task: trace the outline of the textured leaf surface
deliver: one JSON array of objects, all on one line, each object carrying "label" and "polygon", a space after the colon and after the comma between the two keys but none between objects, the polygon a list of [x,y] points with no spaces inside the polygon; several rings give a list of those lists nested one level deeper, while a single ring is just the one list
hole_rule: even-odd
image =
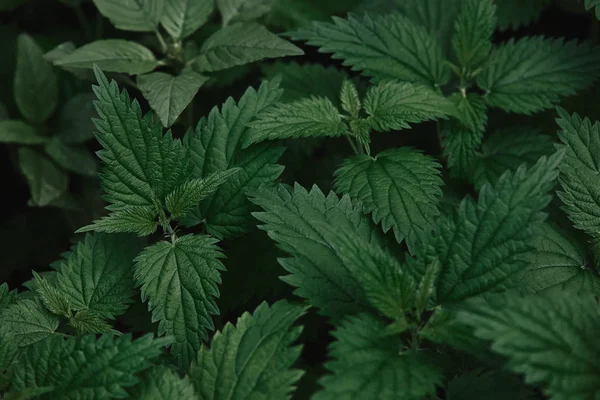
[{"label": "textured leaf surface", "polygon": [[137,83],[140,90],[160,119],[164,127],[170,127],[193,99],[201,86],[209,79],[191,70],[184,70],[182,74],[175,76],[162,72],[155,72],[138,76]]},{"label": "textured leaf surface", "polygon": [[134,233],[140,236],[148,236],[155,232],[158,226],[156,219],[156,209],[149,206],[129,206],[113,212],[109,215],[93,221],[93,224],[87,225],[77,230],[76,233],[80,233],[93,231],[111,233]]},{"label": "textured leaf surface", "polygon": [[58,317],[52,314],[36,299],[25,299],[9,305],[0,311],[0,318],[2,321],[2,327],[6,329],[14,339],[15,342],[19,347],[28,346],[41,340],[53,334],[58,327],[59,323]]},{"label": "textured leaf surface", "polygon": [[55,61],[55,65],[67,68],[93,68],[94,64],[103,71],[124,73],[136,75],[146,73],[155,69],[159,64],[153,53],[147,48],[135,42],[119,39],[106,39],[94,41],[81,47],[70,54]]},{"label": "textured leaf surface", "polygon": [[30,190],[32,204],[40,207],[48,205],[65,193],[67,189],[68,182],[68,178],[65,172],[57,167],[52,161],[37,151],[26,147],[21,147],[18,151],[19,167],[27,180]]},{"label": "textured leaf surface", "polygon": [[231,21],[249,21],[254,20],[269,12],[271,10],[272,4],[277,0],[217,0],[217,6],[221,14],[223,27],[226,27]]},{"label": "textured leaf surface", "polygon": [[402,352],[401,338],[394,336],[383,336],[385,326],[382,322],[367,315],[363,314],[359,316],[346,318],[334,332],[335,341],[329,346],[329,354],[333,359],[324,365],[330,373],[318,381],[324,389],[315,395],[314,400],[340,400],[363,399],[383,400],[404,399],[416,400],[435,393],[435,386],[441,383],[441,372],[426,362],[417,352]]},{"label": "textured leaf surface", "polygon": [[195,217],[187,222],[194,224],[204,220],[209,233],[218,237],[236,236],[249,230],[254,221],[250,214],[251,205],[246,196],[247,191],[258,188],[262,184],[272,182],[283,172],[283,166],[276,164],[284,149],[270,144],[257,145],[241,150],[241,143],[248,134],[247,124],[260,112],[275,103],[281,95],[282,91],[279,87],[279,81],[264,81],[259,89],[249,88],[237,103],[231,98],[227,99],[220,109],[214,107],[208,117],[201,120],[195,131],[185,135],[184,144],[188,149],[194,165],[194,176],[205,177],[212,173],[239,167],[241,170],[224,184],[212,195],[206,198],[194,213]]},{"label": "textured leaf surface", "polygon": [[565,158],[560,167],[560,182],[563,190],[558,194],[565,205],[566,212],[576,228],[583,230],[594,238],[600,237],[600,222],[598,218],[600,214],[600,192],[598,175],[600,171],[600,133],[600,126],[598,122],[593,123],[587,118],[582,119],[578,114],[569,115],[564,109],[558,109],[560,119],[556,120],[560,128],[559,137],[566,150]]},{"label": "textured leaf surface", "polygon": [[381,131],[386,131],[394,129],[405,129],[410,128],[409,123],[416,123],[429,120],[435,120],[454,114],[455,110],[452,104],[444,97],[428,87],[421,85],[416,85],[408,83],[400,83],[392,81],[385,81],[369,88],[364,101],[364,109],[371,118],[371,123],[374,129]]},{"label": "textured leaf surface", "polygon": [[134,375],[151,366],[150,362],[160,354],[160,349],[166,342],[152,339],[151,335],[145,335],[133,341],[129,334],[115,338],[105,335],[96,340],[95,334],[64,339],[60,337],[49,338],[30,347],[21,357],[15,369],[15,374],[11,390],[18,391],[25,389],[48,388],[49,392],[43,398],[56,399],[122,398],[127,396],[125,389],[137,383],[139,379]]},{"label": "textured leaf surface", "polygon": [[161,23],[164,28],[173,38],[178,39],[186,38],[207,22],[214,9],[214,1],[210,0],[164,0],[165,2]]},{"label": "textured leaf surface", "polygon": [[461,9],[455,24],[455,31],[452,41],[456,56],[461,65],[468,70],[473,71],[480,67],[487,59],[492,48],[491,39],[496,27],[496,21],[495,12],[496,6],[492,0],[468,0],[463,2]]},{"label": "textured leaf surface", "polygon": [[165,0],[93,0],[96,6],[102,15],[109,19],[116,28],[124,30],[144,32],[149,31],[153,31],[157,28],[159,20],[163,11]]},{"label": "textured leaf surface", "polygon": [[96,106],[100,119],[95,121],[97,130],[96,138],[104,148],[97,154],[104,163],[101,181],[107,194],[105,198],[111,203],[110,209],[119,209],[125,206],[153,206],[156,201],[162,202],[165,195],[188,178],[191,172],[191,165],[181,142],[173,140],[170,134],[163,136],[161,126],[153,122],[151,113],[142,118],[140,106],[137,101],[131,102],[126,91],[119,92],[116,82],[110,82],[97,68],[95,71],[99,86],[92,87],[98,99]]},{"label": "textured leaf surface", "polygon": [[14,74],[14,92],[15,102],[22,115],[28,120],[39,123],[47,119],[56,109],[58,102],[58,90],[57,79],[52,67],[43,57],[42,49],[39,46],[31,37],[25,34],[20,34],[17,39],[17,54],[16,66]]},{"label": "textured leaf surface", "polygon": [[0,391],[4,391],[10,384],[12,377],[13,363],[18,353],[18,348],[12,335],[5,329],[0,329]]},{"label": "textured leaf surface", "polygon": [[84,145],[67,145],[57,138],[52,138],[44,147],[46,154],[57,164],[66,170],[73,172],[80,175],[96,177],[97,169],[96,161],[92,153]]},{"label": "textured leaf surface", "polygon": [[216,240],[206,235],[185,235],[170,242],[162,241],[152,245],[143,250],[136,259],[135,272],[135,280],[141,287],[143,301],[148,301],[154,321],[159,321],[159,334],[173,336],[175,340],[172,346],[172,350],[180,365],[187,367],[193,359],[196,352],[200,349],[201,340],[207,340],[207,330],[215,329],[210,316],[219,313],[214,299],[220,295],[217,284],[221,282],[220,271],[225,269],[220,260],[223,256],[216,244]]},{"label": "textured leaf surface", "polygon": [[303,329],[291,325],[306,312],[303,307],[290,304],[282,300],[270,306],[266,303],[260,304],[252,315],[246,312],[237,321],[236,327],[228,322],[221,332],[216,333],[209,349],[203,346],[198,355],[198,362],[190,370],[192,381],[201,400],[240,400],[250,398],[279,399],[289,398],[295,384],[304,372],[291,367],[301,354],[301,346],[294,344]]},{"label": "textured leaf surface", "polygon": [[199,71],[217,71],[262,60],[266,58],[274,58],[304,54],[301,49],[268,31],[265,27],[255,23],[236,23],[218,31],[205,41],[197,58],[194,65]]},{"label": "textured leaf surface", "polygon": [[441,47],[425,28],[399,13],[392,13],[384,16],[367,14],[359,18],[351,16],[346,19],[333,17],[333,23],[315,22],[310,26],[296,31],[291,34],[292,39],[306,41],[311,45],[320,47],[319,52],[332,53],[333,58],[343,60],[344,65],[350,66],[377,80],[390,79],[428,85],[444,85],[450,77],[448,68],[444,63]]},{"label": "textured leaf surface", "polygon": [[460,314],[461,319],[473,327],[476,336],[491,342],[492,350],[507,357],[509,361],[506,367],[515,372],[524,374],[527,383],[541,385],[545,392],[554,399],[560,400],[594,398],[600,396],[600,382],[597,377],[600,366],[600,347],[596,339],[600,318],[597,301],[591,296],[580,297],[568,296],[540,296],[521,298],[513,295],[495,303],[478,302]]},{"label": "textured leaf surface", "polygon": [[330,100],[326,98],[311,97],[290,103],[280,103],[260,113],[254,121],[249,124],[250,129],[243,145],[246,147],[253,143],[269,140],[289,138],[338,136],[344,133],[346,128],[338,111]]},{"label": "textured leaf surface", "polygon": [[499,107],[507,111],[525,114],[531,114],[551,107],[563,97],[571,95],[592,84],[598,75],[597,65],[600,61],[600,51],[587,42],[580,43],[558,39],[548,39],[541,37],[527,37],[516,41],[512,40],[494,49],[491,54],[488,67],[477,77],[477,84],[488,93],[486,98],[490,106]]},{"label": "textured leaf surface", "polygon": [[521,281],[521,285],[526,293],[550,293],[560,297],[563,292],[574,295],[585,293],[600,294],[600,277],[593,267],[589,266],[584,246],[572,235],[553,224],[545,223],[535,239],[534,244],[536,250],[531,259],[531,265]]},{"label": "textured leaf surface", "polygon": [[264,224],[260,226],[291,257],[279,260],[280,264],[291,274],[281,279],[297,288],[295,292],[298,296],[308,299],[311,304],[319,308],[322,314],[338,319],[345,315],[368,310],[369,306],[359,283],[349,267],[344,262],[342,256],[331,245],[332,237],[318,228],[318,224],[323,225],[328,224],[358,237],[366,243],[378,243],[381,239],[375,233],[366,217],[351,202],[349,197],[345,196],[340,200],[332,191],[326,196],[314,185],[310,192],[297,184],[293,188],[283,185],[258,190],[251,195],[251,200],[265,211],[252,214]]},{"label": "textured leaf surface", "polygon": [[10,143],[31,145],[42,144],[48,139],[39,135],[33,127],[22,121],[18,120],[10,120],[6,120],[0,121],[0,143]]},{"label": "textured leaf surface", "polygon": [[177,373],[165,366],[158,366],[153,368],[142,376],[140,384],[135,388],[136,396],[135,398],[147,400],[170,400],[174,399],[181,400],[194,400],[198,398],[195,395],[193,386],[188,377],[180,378]]},{"label": "textured leaf surface", "polygon": [[131,301],[134,286],[133,279],[133,260],[143,246],[143,242],[132,236],[121,234],[104,234],[98,233],[94,235],[87,235],[57,266],[57,287],[69,302],[74,310],[88,309],[105,318],[113,318],[123,313]]},{"label": "textured leaf surface", "polygon": [[445,216],[437,225],[435,245],[441,266],[437,289],[437,300],[439,304],[456,302],[491,291],[513,287],[522,275],[532,252],[532,243],[538,228],[546,216],[542,211],[551,199],[548,193],[554,186],[554,181],[557,176],[557,167],[562,157],[562,151],[549,158],[543,157],[531,168],[520,167],[516,172],[506,172],[493,186],[488,184],[481,189],[477,203],[468,198],[462,201],[457,214]]},{"label": "textured leaf surface", "polygon": [[475,161],[471,177],[477,188],[481,187],[486,183],[490,183],[494,184],[505,171],[514,171],[523,164],[530,166],[534,164],[541,156],[553,154],[555,146],[551,136],[543,134],[536,129],[524,126],[520,127],[502,128],[489,136],[482,146],[482,156]]},{"label": "textured leaf surface", "polygon": [[392,228],[398,242],[405,240],[411,253],[416,252],[419,246],[425,242],[429,234],[434,228],[434,218],[439,215],[437,204],[442,195],[441,187],[443,183],[440,177],[439,164],[433,159],[413,149],[404,147],[386,150],[373,158],[363,155],[347,159],[335,173],[335,187],[339,192],[349,194],[351,198],[361,202],[365,212],[372,213],[373,221],[381,224],[385,233]]}]

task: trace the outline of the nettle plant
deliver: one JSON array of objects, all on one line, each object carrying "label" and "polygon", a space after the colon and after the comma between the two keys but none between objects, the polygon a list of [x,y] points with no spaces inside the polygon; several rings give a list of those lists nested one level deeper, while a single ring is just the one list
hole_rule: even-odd
[{"label": "nettle plant", "polygon": [[140,43],[123,39],[100,39],[77,48],[71,43],[61,45],[62,55],[54,60],[55,65],[68,69],[91,69],[94,64],[107,72],[121,73],[136,76],[136,82],[126,81],[140,90],[165,127],[170,127],[192,101],[200,88],[208,81],[212,73],[225,70],[264,59],[303,54],[301,49],[272,33],[263,26],[253,21],[270,10],[270,2],[265,1],[251,2],[224,0],[216,2],[222,17],[222,28],[215,31],[199,47],[195,39],[186,40],[208,22],[215,9],[215,0],[175,1],[153,0],[93,0],[101,14],[110,20],[117,29],[141,33],[149,32],[154,34],[158,42],[159,59],[152,50]]},{"label": "nettle plant", "polygon": [[[529,37],[492,47],[496,8],[491,0],[446,2],[427,0],[384,16],[372,14],[316,24],[290,34],[318,45],[373,80],[367,83],[333,69],[311,65],[277,64],[264,70],[279,75],[247,90],[237,102],[230,97],[179,139],[160,125],[95,65],[96,131],[107,215],[78,230],[85,236],[48,271],[33,276],[22,293],[0,285],[0,387],[6,398],[273,399],[302,398],[325,399],[600,399],[600,348],[595,336],[600,327],[598,259],[600,238],[600,125],[557,106],[558,143],[524,128],[496,132],[483,141],[490,106],[525,115],[553,107],[560,99],[588,86],[598,75],[599,50],[588,44]],[[277,260],[287,275],[280,278],[295,289],[295,296],[260,305],[212,334],[219,308],[226,247],[217,244],[253,232],[257,224],[285,255]],[[278,182],[285,167],[278,164],[286,146],[311,138],[334,141],[343,136],[354,154],[344,159],[333,175],[333,192]],[[423,123],[438,131],[443,161],[451,173],[443,179],[442,164],[433,156],[410,146],[376,149],[374,137]],[[304,329],[318,326],[323,317],[333,326],[324,366],[303,368]],[[140,301],[150,310],[147,327],[132,334],[118,330],[138,313],[129,312]],[[455,202],[442,199],[457,180],[470,180],[475,191]],[[455,28],[447,51],[435,37],[438,16]],[[318,95],[305,97],[306,87],[296,84],[310,75],[323,85],[306,84]],[[434,5],[456,5],[456,13],[445,13]]]}]

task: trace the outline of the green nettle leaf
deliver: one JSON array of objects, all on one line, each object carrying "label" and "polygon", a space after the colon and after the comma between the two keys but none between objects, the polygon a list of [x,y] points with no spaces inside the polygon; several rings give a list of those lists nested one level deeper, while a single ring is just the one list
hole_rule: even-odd
[{"label": "green nettle leaf", "polygon": [[510,28],[515,29],[528,24],[538,19],[540,15],[547,6],[551,4],[551,0],[529,0],[525,1],[521,0],[504,0],[502,1],[496,2],[497,9],[496,11],[499,29],[506,30]]},{"label": "green nettle leaf", "polygon": [[119,92],[116,82],[110,82],[97,67],[95,73],[99,84],[93,88],[98,100],[95,105],[100,118],[95,121],[97,132],[96,137],[104,149],[97,154],[104,163],[101,181],[107,194],[105,198],[111,203],[109,210],[118,210],[128,206],[155,206],[156,201],[163,202],[165,196],[187,179],[191,173],[191,165],[186,150],[178,140],[173,140],[170,132],[163,136],[161,126],[153,122],[151,113],[143,117],[138,101],[131,102],[126,91]]},{"label": "green nettle leaf", "polygon": [[523,165],[515,172],[506,171],[494,185],[487,184],[481,189],[477,203],[468,198],[462,200],[457,214],[444,216],[437,224],[436,237],[433,242],[441,267],[436,291],[438,304],[459,302],[468,298],[492,291],[514,287],[523,274],[533,250],[532,243],[539,228],[545,217],[543,210],[552,197],[547,193],[553,188],[559,162],[564,152],[558,152],[549,158],[543,157],[532,167],[528,169]]},{"label": "green nettle leaf", "polygon": [[95,65],[102,70],[109,72],[117,72],[135,75],[149,72],[155,69],[160,63],[149,49],[135,42],[119,39],[105,39],[89,43],[77,49],[73,52],[66,56],[61,58],[54,62],[55,65],[66,68],[84,68],[91,69]]},{"label": "green nettle leaf", "polygon": [[122,398],[127,396],[126,388],[133,386],[139,381],[136,374],[150,367],[152,361],[161,353],[161,349],[165,344],[164,340],[153,339],[151,335],[146,335],[134,340],[128,334],[115,338],[108,335],[100,336],[97,340],[95,334],[64,339],[60,337],[49,338],[29,347],[22,355],[14,370],[14,377],[10,389],[15,392],[34,389],[47,389],[44,398],[56,399]]},{"label": "green nettle leaf", "polygon": [[179,218],[184,216],[196,206],[199,202],[213,193],[222,185],[228,181],[231,177],[240,172],[240,168],[235,168],[227,170],[215,172],[209,175],[205,178],[198,178],[187,181],[166,196],[165,203],[167,209],[173,218]]},{"label": "green nettle leaf", "polygon": [[311,26],[296,31],[289,34],[293,39],[306,41],[311,45],[320,47],[319,52],[332,53],[333,59],[342,59],[344,64],[378,80],[393,79],[432,86],[439,86],[447,83],[450,77],[450,72],[445,62],[440,45],[424,27],[399,13],[393,13],[386,15],[376,15],[366,14],[360,18],[349,16],[347,20],[333,16],[333,23],[313,22]]},{"label": "green nettle leaf", "polygon": [[473,302],[472,306],[459,314],[460,319],[473,327],[475,336],[490,341],[492,350],[508,358],[507,367],[511,370],[524,375],[526,383],[541,386],[549,397],[559,400],[593,398],[600,396],[600,382],[597,377],[600,366],[600,347],[596,339],[600,320],[597,301],[592,295],[579,297],[560,295],[523,297],[507,296],[500,301],[490,302],[481,301]]},{"label": "green nettle leaf", "polygon": [[158,224],[156,208],[149,206],[129,206],[111,213],[111,214],[93,222],[93,224],[85,226],[77,230],[76,233],[80,233],[92,231],[111,233],[134,233],[141,237],[151,235],[156,231]]},{"label": "green nettle leaf", "polygon": [[484,98],[478,94],[470,93],[466,95],[456,93],[448,97],[455,107],[455,113],[454,115],[461,125],[479,135],[483,136],[488,119],[487,112],[487,106]]},{"label": "green nettle leaf", "polygon": [[452,42],[457,58],[462,67],[470,71],[474,71],[482,66],[488,58],[492,47],[491,39],[496,27],[496,19],[495,14],[496,6],[492,0],[465,0],[455,23],[455,30]]},{"label": "green nettle leaf", "polygon": [[135,280],[141,287],[143,301],[148,301],[154,321],[159,321],[158,335],[169,335],[175,338],[172,351],[181,366],[188,366],[201,346],[201,341],[207,339],[207,330],[215,329],[210,316],[219,313],[215,300],[219,295],[217,284],[221,282],[219,271],[226,270],[220,260],[224,256],[215,244],[217,240],[206,235],[185,235],[170,242],[162,241],[145,248],[135,260]]},{"label": "green nettle leaf", "polygon": [[138,76],[137,83],[140,90],[160,119],[164,127],[170,127],[193,99],[201,86],[209,79],[189,69],[177,76],[173,76],[167,73],[161,72],[155,72]]},{"label": "green nettle leaf", "polygon": [[306,308],[290,304],[284,300],[275,303],[271,306],[264,302],[259,305],[252,315],[246,311],[237,321],[236,326],[228,322],[221,332],[216,333],[209,348],[203,345],[198,355],[197,363],[190,368],[190,375],[200,399],[207,400],[240,400],[249,398],[282,399],[290,397],[295,385],[304,372],[291,367],[300,356],[302,346],[294,344],[303,328],[292,324],[305,313]]},{"label": "green nettle leaf", "polygon": [[0,143],[10,143],[31,145],[42,144],[48,139],[46,137],[38,135],[35,129],[23,121],[17,120],[10,120],[6,120],[0,121]]},{"label": "green nettle leaf", "polygon": [[489,136],[482,146],[482,153],[474,163],[470,178],[478,189],[487,183],[494,184],[506,170],[515,171],[523,164],[531,167],[540,157],[551,155],[555,150],[555,145],[550,135],[542,134],[539,130],[524,126],[499,129]]},{"label": "green nettle leaf", "polygon": [[423,355],[413,351],[403,351],[403,343],[399,336],[385,335],[385,326],[381,321],[365,314],[357,316],[345,318],[333,333],[335,340],[329,347],[329,354],[334,359],[324,364],[330,374],[318,380],[323,389],[314,396],[314,400],[334,400],[369,399],[378,400],[411,399],[419,399],[435,394],[437,385],[441,384],[442,372],[427,361]]},{"label": "green nettle leaf", "polygon": [[4,329],[0,329],[0,391],[4,391],[11,383],[13,371],[13,363],[17,356],[18,352],[18,348],[12,335],[8,333],[8,330]]},{"label": "green nettle leaf", "polygon": [[270,32],[263,26],[253,22],[243,23],[233,24],[217,31],[204,42],[199,55],[194,62],[194,67],[201,72],[208,71],[218,71],[240,65],[247,64],[267,58],[275,58],[287,56],[295,56],[304,54],[300,48]]},{"label": "green nettle leaf", "polygon": [[33,281],[35,292],[39,295],[40,299],[47,310],[59,316],[68,317],[71,311],[70,303],[63,293],[47,280],[34,271],[33,272]]},{"label": "green nettle leaf", "polygon": [[216,0],[217,6],[222,17],[222,23],[223,27],[229,26],[230,22],[239,21],[250,21],[255,20],[267,13],[271,10],[272,4],[277,0]]},{"label": "green nettle leaf", "polygon": [[48,118],[56,109],[58,102],[58,89],[57,78],[51,64],[44,60],[42,50],[36,42],[29,36],[25,34],[19,34],[17,41],[17,56],[16,67],[14,75],[14,92],[15,102],[22,115],[28,120],[38,123],[42,122]]},{"label": "green nettle leaf", "polygon": [[352,204],[349,197],[345,196],[340,200],[336,194],[331,191],[326,197],[316,185],[309,191],[297,184],[293,188],[283,185],[260,189],[251,194],[251,200],[265,210],[252,214],[264,224],[258,227],[264,230],[291,257],[279,259],[280,264],[291,274],[280,279],[297,288],[294,293],[301,297],[308,299],[311,304],[319,308],[322,314],[338,320],[345,315],[371,310],[362,288],[353,272],[352,267],[344,263],[343,255],[334,249],[331,243],[337,238],[320,228],[328,224],[357,237],[367,245],[380,244],[382,240],[360,209]]},{"label": "green nettle leaf", "polygon": [[370,117],[373,128],[379,131],[386,131],[396,129],[410,129],[409,123],[416,123],[429,120],[436,120],[455,113],[455,108],[445,97],[426,86],[392,81],[384,81],[369,88],[364,101],[364,109]]},{"label": "green nettle leaf", "polygon": [[263,66],[262,70],[270,80],[280,74],[282,77],[281,86],[284,90],[281,100],[285,102],[293,101],[312,96],[329,98],[337,108],[341,106],[339,96],[341,90],[342,84],[348,77],[347,73],[332,66],[325,67],[319,64],[298,64],[294,62],[290,62],[286,63],[280,61]]},{"label": "green nettle leaf", "polygon": [[525,386],[517,376],[501,371],[494,371],[472,370],[457,376],[449,382],[446,394],[446,399],[451,400],[504,400],[508,399],[519,400],[534,400],[538,398],[534,390]]},{"label": "green nettle leaf", "polygon": [[335,226],[321,224],[317,226],[331,238],[330,243],[335,252],[341,256],[342,260],[362,287],[367,299],[372,306],[386,316],[393,319],[400,319],[415,303],[415,294],[417,286],[412,276],[404,270],[393,255],[385,248],[372,243],[365,243],[362,239],[350,235],[343,231],[339,231]]},{"label": "green nettle leaf", "polygon": [[255,120],[248,124],[250,129],[242,145],[246,147],[252,144],[266,140],[290,138],[322,137],[327,136],[339,136],[346,132],[346,127],[337,109],[329,99],[325,98],[312,97],[289,103],[279,103],[258,114]]},{"label": "green nettle leaf", "polygon": [[[439,42],[445,55],[451,50],[451,40],[454,32],[455,22],[463,0],[403,0],[395,3],[403,14],[417,24],[425,28],[429,33],[433,37]],[[391,2],[385,1],[386,5]],[[368,3],[373,0],[367,0]],[[374,11],[380,11],[379,8]]]},{"label": "green nettle leaf", "polygon": [[94,235],[89,234],[70,252],[55,267],[58,273],[56,286],[70,305],[73,310],[90,310],[102,317],[111,319],[125,312],[133,294],[133,260],[144,245],[142,241],[133,236],[122,234],[106,234],[98,233]]},{"label": "green nettle leaf", "polygon": [[49,157],[60,166],[66,170],[85,176],[95,176],[97,172],[97,168],[96,161],[92,153],[83,145],[69,145],[62,142],[63,141],[56,137],[48,141],[44,147],[44,150]]},{"label": "green nettle leaf", "polygon": [[194,392],[194,388],[188,377],[180,378],[177,373],[165,366],[156,366],[141,376],[141,382],[133,390],[135,394],[134,398],[149,400],[195,400],[197,398]]},{"label": "green nettle leaf", "polygon": [[160,22],[167,32],[175,39],[181,39],[185,38],[193,33],[207,22],[214,9],[214,0],[165,0],[164,8]]},{"label": "green nettle leaf", "polygon": [[15,343],[21,347],[28,346],[41,340],[53,334],[59,326],[59,318],[51,313],[36,299],[25,299],[9,305],[0,311],[0,318],[2,325],[13,338]]},{"label": "green nettle leaf", "polygon": [[31,203],[36,206],[47,206],[66,192],[68,183],[68,177],[64,171],[60,169],[51,161],[46,157],[37,151],[26,147],[21,147],[18,151],[19,166],[28,182],[31,195]]},{"label": "green nettle leaf", "polygon": [[93,138],[95,129],[92,119],[97,119],[98,116],[93,103],[95,96],[91,93],[77,94],[70,98],[64,105],[60,111],[59,118],[59,124],[56,137],[66,144],[81,144]]},{"label": "green nettle leaf", "polygon": [[356,118],[358,117],[361,109],[361,101],[357,90],[355,85],[350,81],[346,79],[343,82],[340,92],[340,103],[342,109],[352,116]]},{"label": "green nettle leaf", "polygon": [[193,225],[204,221],[209,234],[221,238],[237,236],[248,231],[256,224],[250,213],[252,206],[245,194],[250,190],[257,189],[260,185],[275,181],[283,171],[283,166],[276,163],[285,149],[268,143],[252,146],[246,149],[241,149],[241,143],[248,134],[247,124],[260,112],[273,104],[280,98],[282,91],[279,87],[279,80],[263,82],[258,90],[249,87],[237,103],[230,97],[220,108],[214,107],[208,117],[201,119],[195,131],[186,133],[184,143],[194,164],[194,176],[201,178],[213,173],[239,167],[239,172],[225,183],[213,194],[203,200],[198,208],[194,210],[192,218],[186,218],[185,225]]},{"label": "green nettle leaf", "polygon": [[493,50],[488,62],[488,66],[477,78],[477,84],[487,92],[486,98],[489,105],[499,107],[507,111],[524,114],[531,114],[551,107],[561,99],[591,85],[599,74],[597,66],[600,61],[600,51],[587,42],[567,41],[560,39],[547,39],[543,37],[526,37],[517,41],[511,40]]},{"label": "green nettle leaf", "polygon": [[111,21],[116,28],[123,30],[141,32],[150,32],[156,30],[163,11],[164,3],[173,0],[93,0],[100,13]]},{"label": "green nettle leaf", "polygon": [[11,291],[9,291],[9,287],[6,283],[2,283],[1,285],[0,283],[0,312],[6,307],[11,304],[12,304],[16,297],[16,292],[15,290]]},{"label": "green nettle leaf", "polygon": [[107,322],[100,316],[94,312],[88,309],[85,309],[78,311],[68,319],[68,325],[75,329],[78,334],[86,334],[90,333],[101,334],[110,332],[115,333]]},{"label": "green nettle leaf", "polygon": [[583,293],[600,295],[600,277],[597,271],[589,266],[584,246],[572,235],[554,224],[546,223],[535,238],[534,243],[536,250],[531,259],[531,265],[520,283],[523,291],[530,294],[539,293],[549,293],[559,296],[564,292],[575,295]]},{"label": "green nettle leaf", "polygon": [[575,227],[584,231],[594,238],[600,238],[600,225],[598,217],[600,216],[600,189],[598,185],[598,176],[600,169],[600,156],[597,151],[600,147],[600,126],[598,122],[593,123],[587,118],[582,119],[578,114],[569,115],[565,110],[558,108],[559,118],[557,122],[560,127],[559,137],[566,150],[565,158],[560,167],[560,182],[563,190],[558,193],[565,206],[564,208]]},{"label": "green nettle leaf", "polygon": [[354,199],[361,202],[366,213],[372,213],[373,222],[381,223],[384,233],[393,228],[397,242],[405,240],[410,252],[414,254],[434,229],[434,220],[439,214],[437,204],[442,196],[441,186],[443,182],[440,176],[440,165],[432,158],[414,149],[404,147],[386,150],[373,158],[365,155],[357,156],[345,160],[341,167],[335,171],[335,188],[342,193],[347,193]]}]

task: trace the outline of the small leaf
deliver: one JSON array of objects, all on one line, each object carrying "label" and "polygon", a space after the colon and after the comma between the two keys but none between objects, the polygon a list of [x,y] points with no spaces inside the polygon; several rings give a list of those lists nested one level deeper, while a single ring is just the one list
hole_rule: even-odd
[{"label": "small leaf", "polygon": [[165,0],[164,8],[160,22],[167,32],[175,39],[184,39],[193,33],[207,22],[214,9],[214,0]]},{"label": "small leaf", "polygon": [[183,71],[180,75],[175,76],[162,72],[155,72],[137,76],[137,83],[140,90],[160,119],[164,127],[170,127],[177,119],[193,99],[201,86],[208,80],[208,78],[188,69]]},{"label": "small leaf", "polygon": [[31,145],[42,144],[47,140],[47,138],[39,135],[33,127],[22,121],[18,120],[2,120],[0,123],[0,143],[10,143]]},{"label": "small leaf", "polygon": [[258,115],[255,120],[248,125],[250,129],[242,147],[247,147],[251,144],[267,140],[290,138],[311,137],[338,136],[346,132],[346,127],[342,120],[338,111],[329,99],[313,97],[289,103],[279,103],[267,109]]},{"label": "small leaf", "polygon": [[50,204],[64,194],[67,190],[68,178],[65,172],[60,169],[50,160],[35,150],[23,147],[18,149],[19,166],[27,180],[29,185],[31,196],[31,201],[33,205],[42,207]]},{"label": "small leaf", "polygon": [[274,58],[304,54],[302,50],[289,42],[271,33],[264,27],[255,23],[235,23],[216,32],[205,41],[201,49],[201,53],[196,59],[194,65],[200,72],[209,71],[219,71],[239,65],[247,64],[267,58]]},{"label": "small leaf", "polygon": [[76,312],[73,316],[69,318],[68,323],[71,327],[75,329],[79,335],[88,334],[88,333],[99,334],[113,332],[110,324],[109,324],[99,315],[93,311],[88,309],[84,309]]},{"label": "small leaf", "polygon": [[269,12],[275,0],[217,0],[217,6],[222,17],[222,23],[223,27],[229,26],[230,22],[249,21],[255,20]]},{"label": "small leaf", "polygon": [[101,69],[108,72],[117,72],[135,75],[149,72],[155,69],[159,64],[153,53],[147,48],[135,42],[119,39],[106,39],[92,42],[80,47],[70,54],[56,61],[55,65],[67,68],[84,68],[91,69],[95,64]]},{"label": "small leaf", "polygon": [[352,116],[358,118],[361,107],[361,103],[358,92],[355,85],[349,80],[345,79],[342,84],[340,97],[340,101],[342,109]]},{"label": "small leaf", "polygon": [[51,284],[34,271],[33,272],[35,291],[39,296],[46,309],[56,315],[67,317],[71,315],[71,308],[68,300],[58,288]]},{"label": "small leaf", "polygon": [[55,110],[58,104],[58,89],[57,78],[51,64],[44,60],[42,50],[34,40],[29,36],[25,34],[20,34],[17,39],[17,60],[14,78],[14,91],[15,101],[20,112],[26,119],[37,123],[42,122],[48,118]]},{"label": "small leaf", "polygon": [[416,123],[429,120],[435,120],[446,117],[455,113],[454,107],[444,96],[425,86],[391,81],[384,81],[369,88],[364,101],[364,109],[371,118],[373,128],[379,131],[386,131],[396,129],[410,129],[409,123]]},{"label": "small leaf", "polygon": [[66,170],[85,176],[96,176],[97,172],[97,166],[95,158],[85,146],[81,145],[70,145],[64,144],[59,138],[52,138],[44,147],[45,152],[54,162]]},{"label": "small leaf", "polygon": [[94,3],[102,15],[109,19],[116,28],[123,30],[141,32],[150,32],[156,30],[161,16],[163,13],[164,0],[94,0]]},{"label": "small leaf", "polygon": [[158,227],[157,216],[157,212],[156,208],[147,206],[128,206],[113,212],[109,215],[93,221],[92,224],[82,227],[75,232],[80,233],[92,231],[111,233],[134,233],[140,236],[148,236],[154,233]]}]

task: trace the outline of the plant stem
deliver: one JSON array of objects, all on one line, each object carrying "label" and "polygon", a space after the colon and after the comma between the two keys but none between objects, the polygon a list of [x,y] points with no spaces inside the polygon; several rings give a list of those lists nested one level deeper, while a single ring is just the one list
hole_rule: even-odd
[{"label": "plant stem", "polygon": [[360,155],[359,151],[353,140],[349,135],[345,135],[355,155]]},{"label": "plant stem", "polygon": [[158,29],[157,28],[154,32],[161,46],[161,47],[163,54],[166,54],[168,49],[167,43]]}]

